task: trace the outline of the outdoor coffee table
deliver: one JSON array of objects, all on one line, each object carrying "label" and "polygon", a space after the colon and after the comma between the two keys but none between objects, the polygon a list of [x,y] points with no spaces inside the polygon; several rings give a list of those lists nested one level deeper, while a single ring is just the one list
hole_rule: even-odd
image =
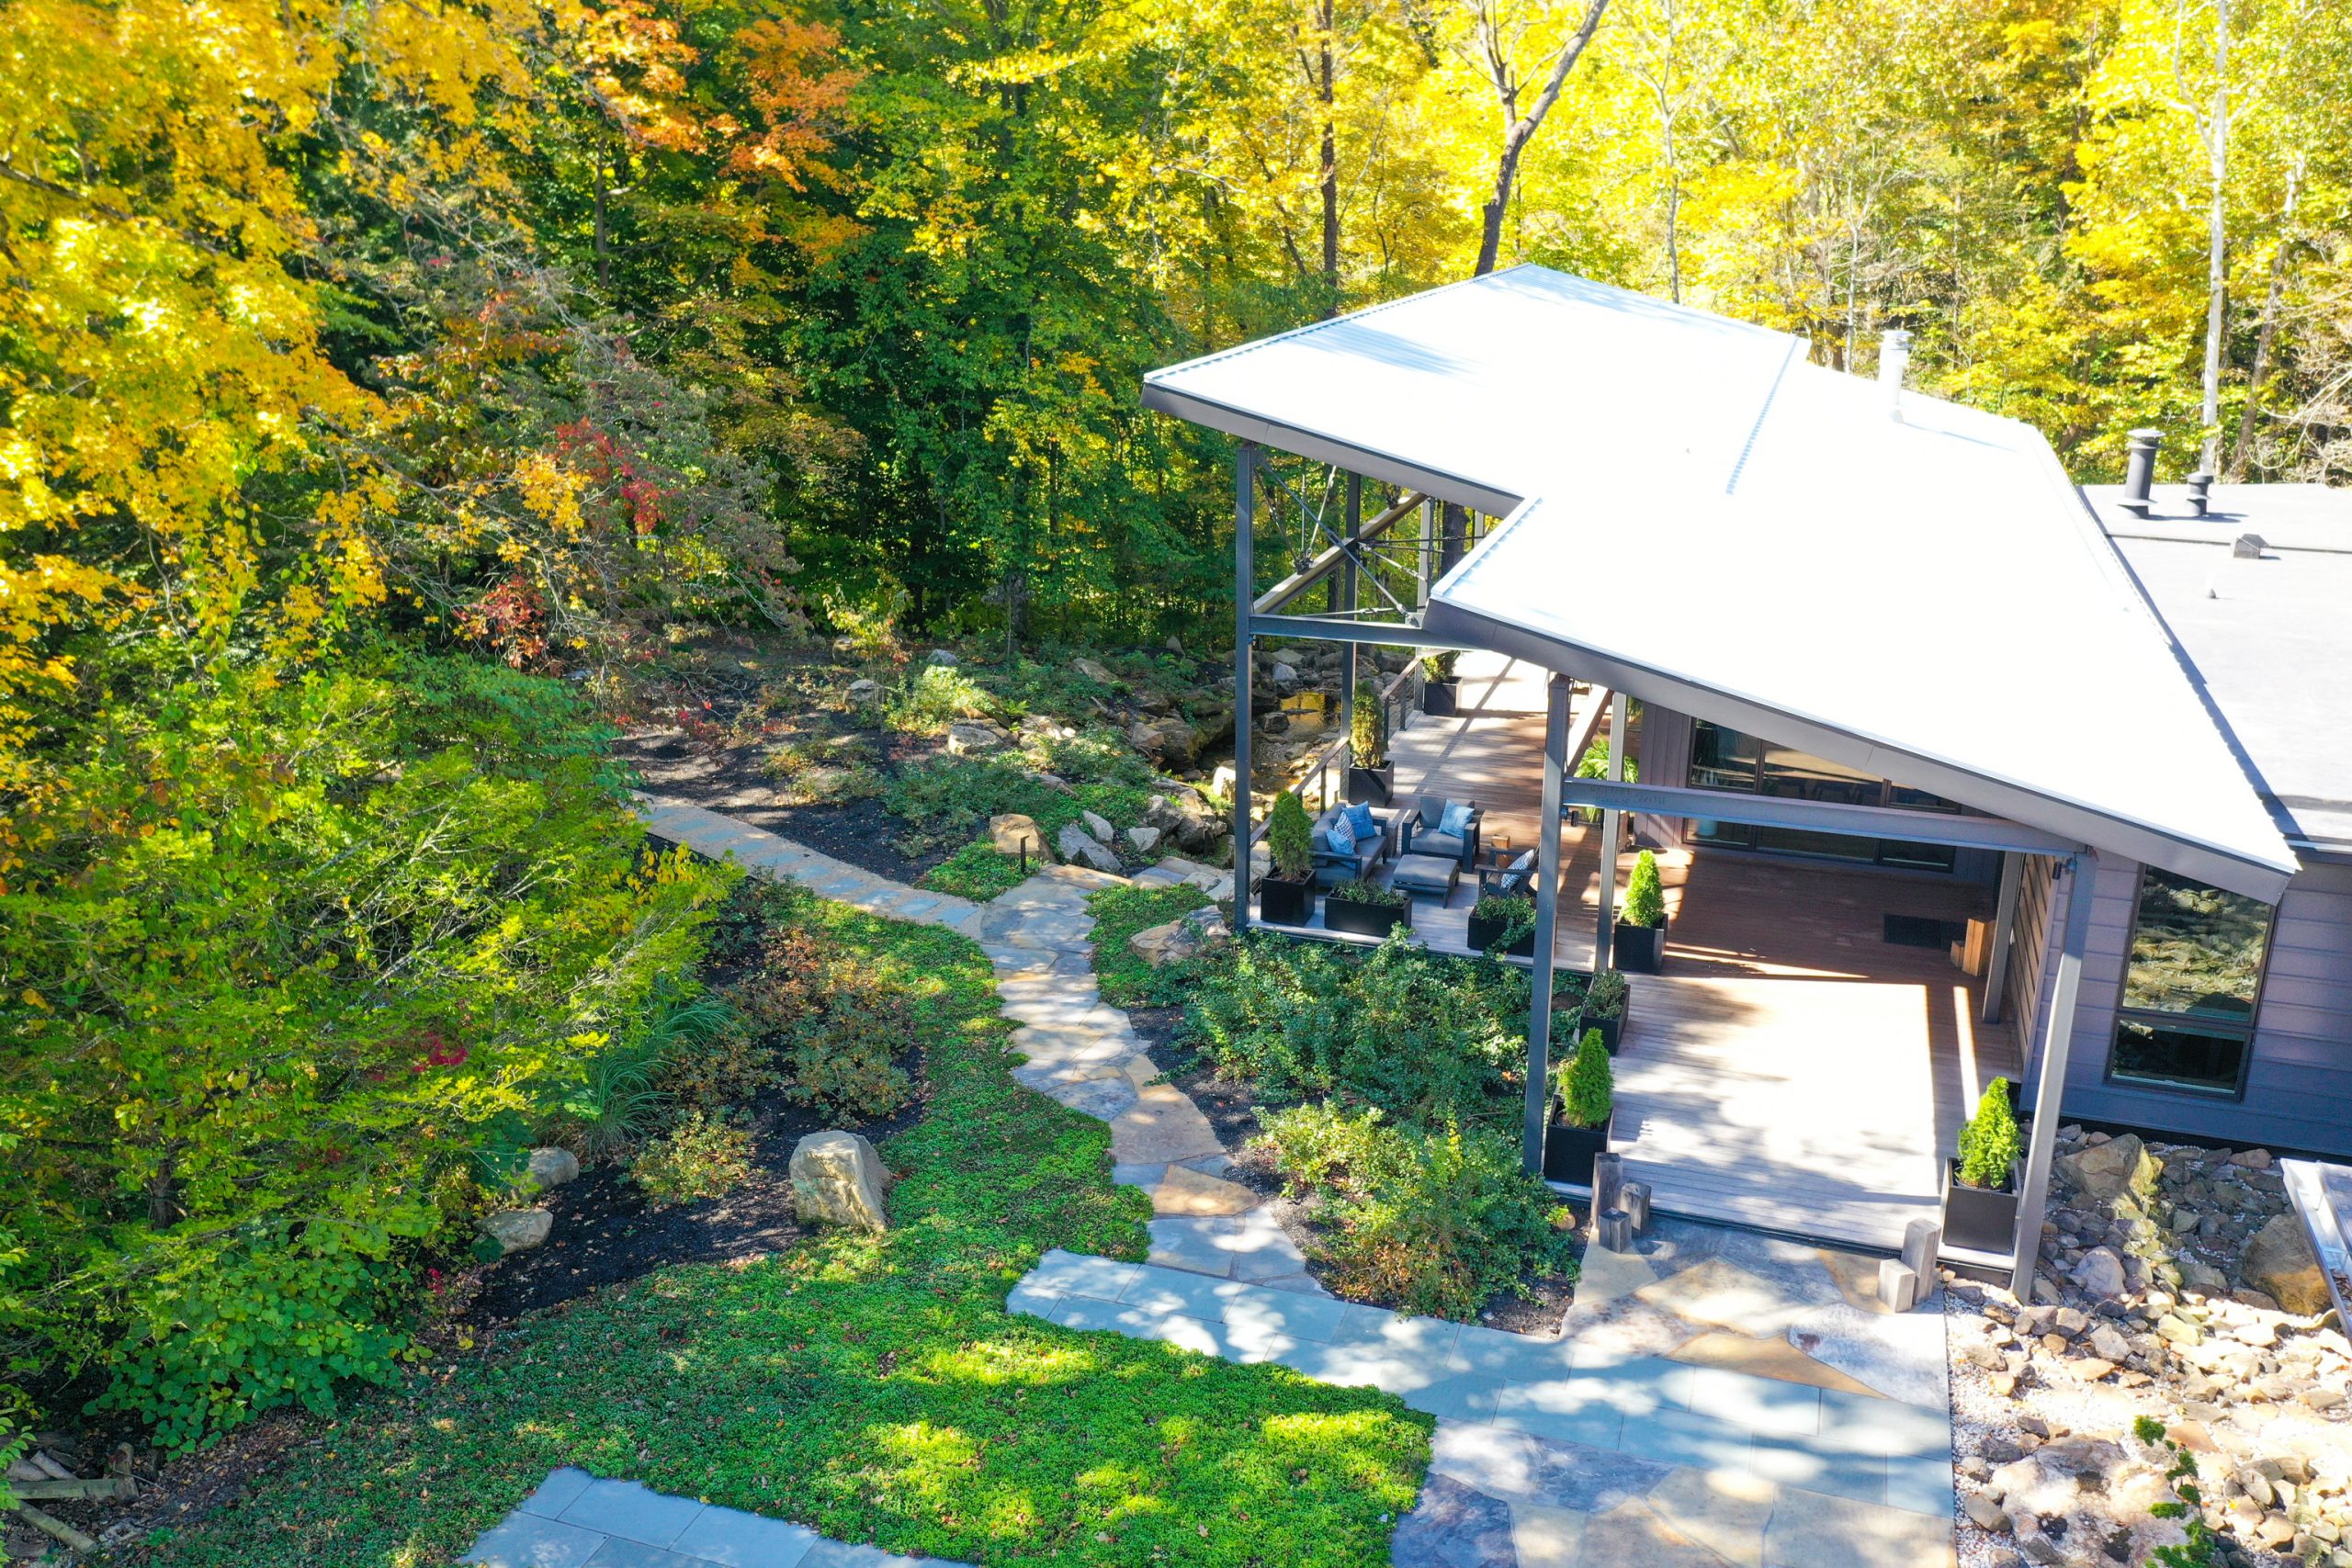
[{"label": "outdoor coffee table", "polygon": [[1412,895],[1436,898],[1442,903],[1448,899],[1459,882],[1460,863],[1452,858],[1419,854],[1405,854],[1395,862],[1390,880],[1392,886]]}]

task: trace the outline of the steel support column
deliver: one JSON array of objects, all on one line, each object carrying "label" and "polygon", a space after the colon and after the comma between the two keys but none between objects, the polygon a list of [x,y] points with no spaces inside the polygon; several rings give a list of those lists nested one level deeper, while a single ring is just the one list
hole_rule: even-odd
[{"label": "steel support column", "polygon": [[[1363,477],[1351,473],[1347,479],[1346,505],[1348,556],[1341,574],[1336,581],[1341,597],[1340,613],[1351,616],[1359,606],[1359,559],[1363,525]],[[1342,687],[1341,733],[1352,739],[1361,644],[1351,641],[1345,645]],[[1348,756],[1351,766],[1354,756],[1351,748]],[[1343,782],[1342,799],[1348,794]]]},{"label": "steel support column", "polygon": [[1998,1023],[2005,1010],[2005,989],[2022,869],[2021,857],[2014,852],[2003,852],[1999,886],[1981,1011],[1982,1022]]},{"label": "steel support column", "polygon": [[1253,493],[1258,446],[1247,442],[1240,444],[1235,458],[1236,580],[1234,773],[1234,930],[1243,933],[1250,923],[1252,801],[1250,742],[1252,683],[1251,615],[1254,592]]},{"label": "steel support column", "polygon": [[2098,862],[2088,853],[2077,853],[2062,864],[2066,904],[2064,934],[2044,1043],[2031,1101],[2033,1115],[2027,1141],[2026,1164],[2018,1205],[2010,1289],[2022,1300],[2029,1299],[2045,1213],[2056,1133],[2063,1118],[2062,1103],[2075,1028],[2084,957],[2094,899]]},{"label": "steel support column", "polygon": [[1571,684],[1566,675],[1555,671],[1546,687],[1546,719],[1542,814],[1539,824],[1532,987],[1528,1032],[1527,1076],[1524,1105],[1523,1165],[1529,1174],[1541,1177],[1548,1113],[1549,1075],[1548,1055],[1553,1004],[1564,784]]},{"label": "steel support column", "polygon": [[[1600,863],[1599,907],[1593,973],[1598,975],[1612,965],[1615,915],[1615,885],[1623,812],[1607,808],[1603,813]],[[1608,753],[1608,778],[1614,783],[1623,781],[1625,731],[1629,725],[1630,699],[1624,692],[1616,692],[1611,698]]]}]

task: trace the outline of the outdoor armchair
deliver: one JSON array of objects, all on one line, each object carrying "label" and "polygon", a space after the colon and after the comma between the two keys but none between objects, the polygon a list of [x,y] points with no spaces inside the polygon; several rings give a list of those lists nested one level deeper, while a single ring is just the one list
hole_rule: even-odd
[{"label": "outdoor armchair", "polygon": [[[1465,870],[1475,870],[1483,813],[1474,801],[1458,802],[1438,796],[1423,795],[1405,815],[1400,852],[1452,859]],[[1460,807],[1464,814],[1459,831],[1448,832],[1442,829],[1448,807]]]},{"label": "outdoor armchair", "polygon": [[1532,849],[1523,852],[1507,864],[1480,866],[1477,871],[1479,896],[1521,897],[1533,897],[1538,852]]}]

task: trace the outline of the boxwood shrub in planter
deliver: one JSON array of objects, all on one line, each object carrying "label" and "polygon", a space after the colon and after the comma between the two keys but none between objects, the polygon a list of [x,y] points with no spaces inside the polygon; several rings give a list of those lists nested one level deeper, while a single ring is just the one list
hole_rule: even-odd
[{"label": "boxwood shrub in planter", "polygon": [[1325,928],[1330,931],[1382,938],[1387,937],[1393,930],[1411,928],[1410,897],[1398,890],[1362,880],[1340,885],[1327,895],[1324,905]]},{"label": "boxwood shrub in planter", "polygon": [[1581,1026],[1600,1032],[1604,1048],[1613,1055],[1618,1049],[1630,1018],[1630,988],[1621,970],[1611,969],[1592,977],[1587,988],[1580,1011]]},{"label": "boxwood shrub in planter", "polygon": [[1261,919],[1269,923],[1305,926],[1311,918],[1315,887],[1312,860],[1312,826],[1297,795],[1286,792],[1276,798],[1269,818],[1267,836],[1271,863],[1270,872],[1260,883]]},{"label": "boxwood shrub in planter", "polygon": [[1487,895],[1478,900],[1468,918],[1468,942],[1475,951],[1485,952],[1499,947],[1506,955],[1532,957],[1536,917],[1534,901],[1518,895]]},{"label": "boxwood shrub in planter", "polygon": [[1668,922],[1655,853],[1645,849],[1638,854],[1621,913],[1614,925],[1613,942],[1617,969],[1631,973],[1657,973],[1662,966]]},{"label": "boxwood shrub in planter", "polygon": [[1453,674],[1458,652],[1448,651],[1426,656],[1423,660],[1422,712],[1434,716],[1449,716],[1458,715],[1458,681]]},{"label": "boxwood shrub in planter", "polygon": [[2007,1079],[1996,1078],[1984,1090],[1976,1111],[1959,1132],[1958,1157],[1947,1163],[1943,1197],[1944,1240],[1958,1247],[2006,1256],[2014,1248],[2018,1198],[2017,1168],[2021,1152],[2021,1137],[2010,1103]]},{"label": "boxwood shrub in planter", "polygon": [[1548,1179],[1589,1185],[1592,1180],[1594,1158],[1608,1149],[1613,1124],[1613,1070],[1597,1029],[1586,1031],[1567,1068],[1545,1137],[1543,1172]]},{"label": "boxwood shrub in planter", "polygon": [[1348,773],[1348,797],[1351,804],[1362,803],[1386,806],[1393,801],[1394,768],[1387,756],[1387,721],[1377,682],[1367,678],[1359,681],[1355,689],[1351,736],[1351,764]]}]

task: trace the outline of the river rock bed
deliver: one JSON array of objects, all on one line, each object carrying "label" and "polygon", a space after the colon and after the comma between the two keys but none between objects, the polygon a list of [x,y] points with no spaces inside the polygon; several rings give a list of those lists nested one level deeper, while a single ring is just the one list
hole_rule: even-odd
[{"label": "river rock bed", "polygon": [[2172,1448],[2134,1436],[2135,1421],[2152,1416],[2196,1463],[2205,1522],[2221,1534],[2222,1562],[2352,1568],[2352,1354],[2269,1154],[2142,1141],[2066,1126],[2061,1132],[2031,1299],[1947,1276],[1961,1559],[1964,1568],[2014,1568],[2019,1562],[2120,1568],[2185,1539],[2181,1522],[2152,1517],[2151,1506],[2168,1500]]}]

